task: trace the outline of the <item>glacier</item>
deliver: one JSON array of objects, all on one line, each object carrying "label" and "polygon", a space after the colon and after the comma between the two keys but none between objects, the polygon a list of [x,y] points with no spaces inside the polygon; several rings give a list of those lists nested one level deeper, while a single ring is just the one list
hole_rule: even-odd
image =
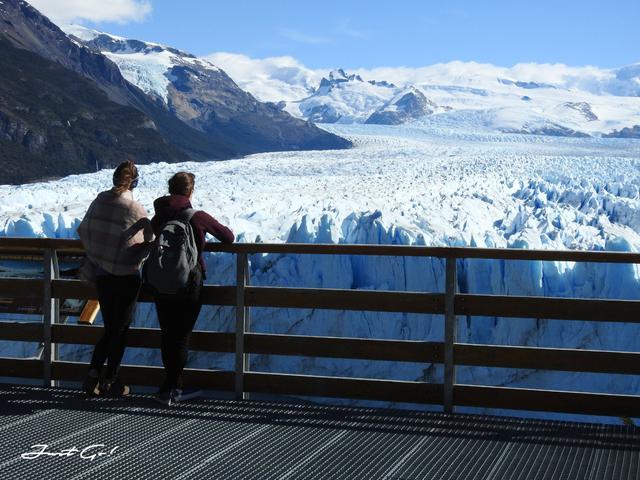
[{"label": "glacier", "polygon": [[[406,126],[324,125],[325,129],[354,141],[353,150],[256,154],[227,162],[142,165],[136,196],[151,213],[153,199],[166,192],[166,181],[174,172],[187,169],[197,174],[194,207],[204,209],[232,228],[240,242],[342,243],[638,251],[640,247],[640,141],[631,139],[549,137],[465,130],[452,124],[420,122]],[[438,292],[444,290],[444,263],[438,258],[416,258],[269,254],[250,256],[251,284],[302,287]],[[640,299],[640,271],[639,266],[510,261],[460,260],[458,287],[461,292],[591,298]],[[94,195],[110,186],[111,170],[44,183],[0,187],[0,236],[76,238],[75,230]],[[256,332],[440,341],[443,337],[443,317],[437,315],[266,308],[251,309],[251,330]],[[470,343],[640,351],[640,325],[459,316],[458,341]],[[616,393],[640,394],[640,378],[632,376],[464,367],[457,367],[457,382],[462,383]],[[441,365],[251,355],[252,370],[442,382]],[[210,283],[234,285],[236,260],[230,254],[208,254],[206,260]],[[205,306],[195,329],[233,331],[235,318],[232,307]],[[189,367],[233,369],[232,355],[192,352]],[[124,363],[160,365],[159,351],[128,348]],[[35,345],[0,341],[0,356],[27,356],[35,354]],[[139,304],[135,326],[158,326],[153,305]],[[68,360],[88,360],[91,348],[65,345],[60,352]]]}]

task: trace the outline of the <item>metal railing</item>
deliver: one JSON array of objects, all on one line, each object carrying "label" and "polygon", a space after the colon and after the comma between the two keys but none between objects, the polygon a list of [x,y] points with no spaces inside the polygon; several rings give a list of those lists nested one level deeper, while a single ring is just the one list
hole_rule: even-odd
[{"label": "metal railing", "polygon": [[[195,331],[191,338],[191,349],[235,354],[235,371],[186,369],[185,378],[191,385],[235,392],[236,398],[245,398],[246,392],[352,398],[442,405],[446,412],[452,412],[455,406],[462,406],[620,416],[640,416],[640,396],[457,384],[456,367],[461,365],[511,368],[640,375],[640,353],[629,352],[468,344],[456,342],[457,317],[461,315],[611,322],[640,323],[640,301],[465,294],[457,292],[457,261],[461,259],[482,259],[640,264],[640,254],[615,252],[566,251],[365,245],[272,244],[225,244],[209,243],[206,251],[236,254],[236,286],[206,285],[203,290],[203,304],[236,307],[236,332],[232,333]],[[57,360],[52,344],[95,344],[101,333],[101,327],[58,324],[59,299],[94,299],[96,294],[91,285],[77,280],[62,280],[56,275],[58,254],[83,255],[80,242],[70,240],[0,238],[0,254],[43,255],[45,279],[0,279],[0,297],[43,303],[43,322],[0,323],[0,340],[37,341],[45,343],[41,359],[0,358],[0,376],[42,378],[47,385],[58,380],[81,380],[86,372],[87,364]],[[284,254],[362,255],[408,257],[438,257],[445,261],[445,291],[440,293],[268,287],[250,285],[248,255],[261,253]],[[304,308],[436,314],[444,316],[444,338],[442,342],[303,336],[252,333],[248,325],[251,307]],[[444,379],[442,385],[424,382],[255,372],[249,369],[248,354],[286,355],[444,364]],[[162,368],[146,366],[122,366],[122,376],[127,382],[143,385],[158,385],[162,376]],[[126,345],[135,347],[160,348],[159,329],[130,328]],[[143,290],[139,301],[151,301],[151,297]]]}]

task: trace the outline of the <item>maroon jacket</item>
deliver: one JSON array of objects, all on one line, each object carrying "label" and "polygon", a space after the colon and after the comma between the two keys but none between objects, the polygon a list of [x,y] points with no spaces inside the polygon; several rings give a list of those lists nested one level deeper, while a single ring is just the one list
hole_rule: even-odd
[{"label": "maroon jacket", "polygon": [[[199,262],[204,273],[206,270],[202,254],[205,241],[205,236],[208,232],[223,243],[233,243],[235,238],[233,232],[204,211],[197,211],[189,221],[193,229],[199,256]],[[158,234],[163,225],[167,222],[175,218],[178,214],[184,210],[192,207],[188,197],[181,195],[168,195],[155,199],[154,204],[155,214],[151,221],[151,225],[155,233]]]}]

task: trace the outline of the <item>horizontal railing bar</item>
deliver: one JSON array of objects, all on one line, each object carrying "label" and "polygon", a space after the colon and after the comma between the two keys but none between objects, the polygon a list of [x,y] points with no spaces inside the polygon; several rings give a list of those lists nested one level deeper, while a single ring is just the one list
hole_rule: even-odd
[{"label": "horizontal railing bar", "polygon": [[455,299],[455,311],[457,315],[532,318],[611,322],[640,323],[640,301],[634,300],[609,300],[547,297],[506,296],[496,295],[480,295],[458,294]]},{"label": "horizontal railing bar", "polygon": [[[640,353],[628,352],[564,349],[468,344],[455,344],[455,364],[459,365],[601,373],[611,373],[640,375]],[[441,342],[404,341],[333,337],[324,337],[250,333],[246,335],[245,347],[247,352],[268,355],[292,355],[301,356],[399,361],[423,363],[442,363],[443,347]],[[102,327],[66,324],[53,325],[53,341],[58,343],[79,344],[95,344],[102,334]],[[197,351],[224,352],[230,353],[234,351],[234,333],[193,331],[190,348]],[[42,341],[42,322],[8,322],[0,322],[0,340],[23,341]],[[129,328],[125,344],[131,347],[160,348],[160,330],[156,328],[136,328]]]},{"label": "horizontal railing bar", "polygon": [[52,281],[52,297],[62,299],[66,298],[86,300],[97,299],[97,293],[95,287],[90,283],[80,280],[58,279]]},{"label": "horizontal railing bar", "polygon": [[[216,390],[233,391],[233,372],[218,370],[192,369],[186,368],[183,373],[184,383],[194,387]],[[159,386],[164,378],[164,371],[163,367],[122,365],[118,377],[124,382],[132,385],[153,386]],[[89,367],[88,363],[78,362],[53,361],[52,366],[52,378],[56,380],[80,381],[84,379]]]},{"label": "horizontal railing bar", "polygon": [[640,375],[640,353],[628,352],[587,350],[508,346],[465,344],[454,344],[454,360],[457,365],[484,366],[489,367],[564,371]]},{"label": "horizontal railing bar", "polygon": [[425,257],[481,259],[523,260],[622,263],[640,263],[640,253],[594,251],[514,249],[504,248],[450,247],[429,247],[409,245],[353,244],[297,244],[293,243],[275,244],[246,244],[242,243],[234,244],[208,243],[205,247],[206,251],[214,252],[241,253],[253,254],[258,253],[360,255],[389,256],[414,256]]},{"label": "horizontal railing bar", "polygon": [[0,252],[5,250],[10,251],[19,249],[23,251],[31,250],[38,251],[49,249],[53,249],[63,251],[74,251],[83,252],[84,250],[82,244],[79,240],[69,239],[39,238],[4,237],[3,237],[0,237]]},{"label": "horizontal railing bar", "polygon": [[442,384],[432,384],[421,382],[382,380],[336,377],[251,372],[245,374],[244,384],[246,392],[265,393],[289,395],[301,395],[361,399],[415,403],[442,404]]},{"label": "horizontal railing bar", "polygon": [[[95,288],[89,283],[79,280],[53,280],[53,298],[60,298],[85,299],[97,299],[97,294]],[[231,306],[235,304],[235,286],[204,285],[202,292],[202,300],[204,304],[222,305]],[[138,299],[139,302],[153,302],[153,296],[143,287]]]},{"label": "horizontal railing bar", "polygon": [[[103,334],[103,327],[90,325],[56,324],[52,326],[52,339],[54,343],[77,344],[95,344]],[[234,352],[234,333],[203,331],[192,331],[190,342],[190,350],[214,352]],[[161,342],[161,331],[157,328],[147,328],[133,327],[128,329],[125,340],[125,346],[143,348],[160,348]]]},{"label": "horizontal railing bar", "polygon": [[[34,304],[34,301],[17,302],[4,305],[0,298],[0,313],[3,314],[32,315],[42,315],[42,305]],[[76,309],[70,308],[60,308],[60,317],[80,317],[81,312]],[[41,302],[41,299],[36,299],[36,301]]]},{"label": "horizontal railing bar", "polygon": [[454,385],[454,401],[457,406],[465,406],[517,410],[522,410],[580,414],[612,416],[618,417],[623,416],[634,417],[640,415],[640,401],[638,396],[544,390],[519,388],[466,385]]},{"label": "horizontal railing bar", "polygon": [[[316,254],[359,255],[439,257],[444,258],[450,257],[472,259],[491,259],[514,260],[583,262],[640,264],[640,253],[603,251],[550,250],[462,247],[435,247],[398,245],[336,244],[306,244],[286,243],[280,244],[250,243],[224,244],[211,242],[206,244],[205,250],[211,252],[241,253]],[[2,237],[0,241],[0,251],[14,249],[55,249],[62,253],[72,251],[83,252],[80,240],[36,238]]]},{"label": "horizontal railing bar", "polygon": [[[534,318],[612,322],[640,323],[640,301],[541,297],[457,294],[455,298],[455,312],[459,315]],[[400,312],[442,314],[444,306],[444,295],[436,293],[375,291],[327,289],[265,287],[246,287],[246,304],[250,306],[291,308],[316,308],[346,310],[396,311]],[[53,294],[55,298],[93,299],[96,295],[95,290],[90,284],[77,280],[53,280]],[[203,290],[203,303],[233,306],[235,302],[235,287],[206,285]],[[1,279],[0,288],[9,285],[23,296],[30,295],[42,288],[42,280]],[[146,292],[142,292],[139,301],[152,301],[152,297]]]},{"label": "horizontal railing bar", "polygon": [[0,278],[0,299],[5,298],[17,299],[21,298],[37,299],[41,302],[43,293],[44,283],[42,279],[7,278],[6,278]]},{"label": "horizontal railing bar", "polygon": [[19,322],[4,320],[0,320],[0,340],[7,341],[20,341],[39,342],[43,340],[43,322]]},{"label": "horizontal railing bar", "polygon": [[386,361],[395,361],[425,363],[442,363],[443,353],[442,343],[436,342],[387,340],[335,337],[301,336],[274,334],[245,333],[245,349],[248,353],[271,355],[284,355],[354,359],[364,359]]},{"label": "horizontal railing bar", "polygon": [[442,314],[444,310],[444,294],[408,292],[347,290],[333,289],[287,288],[279,287],[245,287],[245,301],[247,306],[258,307],[305,308],[369,311],[377,311]]},{"label": "horizontal railing bar", "polygon": [[[289,288],[275,287],[247,287],[245,291],[247,306],[256,306],[290,308],[323,308],[327,309],[393,311],[415,313],[442,313],[444,298],[442,294],[410,292],[366,291],[329,289]],[[60,298],[94,299],[96,295],[95,289],[88,283],[77,280],[53,280],[53,297]],[[203,303],[209,304],[235,306],[235,286],[214,286],[206,285],[203,289]],[[139,301],[148,302],[154,300],[146,291],[140,293]]]},{"label": "horizontal railing bar", "polygon": [[[245,337],[245,347],[248,353],[275,355],[289,355],[319,357],[400,361],[422,363],[442,363],[442,344],[437,342],[383,340],[331,337],[297,336],[287,335],[247,333]],[[71,344],[96,344],[103,332],[102,326],[93,326],[66,324],[57,324],[52,326],[53,342]],[[192,331],[190,342],[190,350],[228,353],[233,353],[235,346],[233,333],[202,331]],[[156,328],[145,328],[133,327],[128,330],[126,338],[126,346],[144,348],[160,348],[161,331]]]},{"label": "horizontal railing bar", "polygon": [[202,289],[201,298],[202,303],[208,305],[230,306],[234,306],[236,301],[236,286],[206,285],[204,285]]},{"label": "horizontal railing bar", "polygon": [[43,375],[43,363],[41,360],[30,358],[12,358],[0,357],[0,376],[26,378],[36,378],[41,379]]}]

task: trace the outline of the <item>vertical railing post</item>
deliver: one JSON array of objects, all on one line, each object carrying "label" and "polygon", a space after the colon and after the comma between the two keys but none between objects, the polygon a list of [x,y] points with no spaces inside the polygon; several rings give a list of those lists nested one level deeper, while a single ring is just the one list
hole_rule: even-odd
[{"label": "vertical railing post", "polygon": [[55,323],[59,313],[58,304],[58,300],[54,298],[52,290],[53,280],[57,277],[58,267],[56,250],[51,249],[44,250],[44,276],[43,280],[44,284],[43,305],[43,348],[42,352],[43,370],[43,382],[46,387],[55,386],[56,384],[52,379],[52,363],[56,358],[57,351],[53,348],[52,341],[52,323]]},{"label": "vertical railing post", "polygon": [[236,300],[236,322],[235,345],[235,397],[239,400],[247,398],[244,388],[244,374],[248,369],[249,360],[247,355],[244,350],[244,334],[247,330],[249,322],[249,310],[245,305],[245,288],[249,283],[249,269],[247,253],[238,253],[236,257],[237,261]]},{"label": "vertical railing post", "polygon": [[457,280],[456,276],[456,257],[446,257],[446,264],[445,289],[445,313],[444,344],[444,391],[443,399],[445,413],[453,413],[454,409],[453,392],[456,376],[454,360],[454,345],[456,341],[457,322],[455,312],[455,297]]},{"label": "vertical railing post", "polygon": [[[53,307],[52,324],[61,324],[60,315],[60,298],[53,298]],[[53,279],[60,279],[60,274],[58,255],[57,250],[52,250]],[[52,352],[51,354],[52,362],[59,360],[59,343],[52,342]],[[60,383],[59,380],[52,380],[51,385],[55,387],[59,386]]]}]

